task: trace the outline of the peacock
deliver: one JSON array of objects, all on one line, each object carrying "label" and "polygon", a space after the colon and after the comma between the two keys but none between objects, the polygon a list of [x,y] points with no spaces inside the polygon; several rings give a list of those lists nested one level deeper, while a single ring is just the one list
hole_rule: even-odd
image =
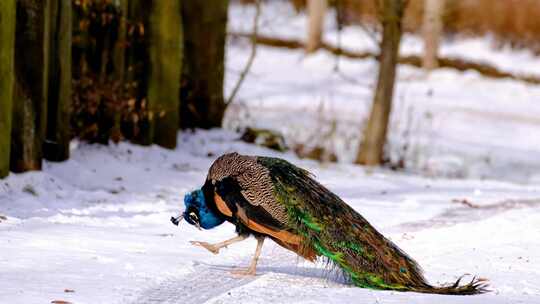
[{"label": "peacock", "polygon": [[211,166],[205,182],[202,188],[186,194],[184,199],[185,211],[178,217],[170,219],[176,226],[182,218],[200,229],[211,229],[227,221],[235,225],[238,236],[216,244],[196,241],[190,242],[194,245],[203,247],[215,254],[222,248],[245,239],[252,234],[257,240],[256,251],[249,267],[235,273],[254,276],[264,240],[268,237],[281,246],[310,261],[314,261],[318,258],[325,259],[342,271],[346,278],[355,285],[364,288],[442,294],[467,295],[482,293],[487,291],[486,279],[473,278],[468,284],[460,284],[461,278],[451,285],[437,287],[429,284],[424,277],[418,264],[392,242],[381,234],[365,219],[336,195],[315,180],[313,176],[307,171],[279,158],[243,155],[234,152],[220,156]]}]

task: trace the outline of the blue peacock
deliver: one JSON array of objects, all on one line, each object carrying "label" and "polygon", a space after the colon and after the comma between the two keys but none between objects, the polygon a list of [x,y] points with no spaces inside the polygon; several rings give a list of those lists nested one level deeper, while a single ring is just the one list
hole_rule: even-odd
[{"label": "blue peacock", "polygon": [[443,294],[468,295],[486,292],[487,282],[483,279],[474,278],[468,284],[461,284],[459,279],[453,284],[439,287],[430,285],[424,277],[420,268],[416,262],[380,233],[365,219],[336,195],[316,181],[309,172],[279,158],[240,155],[236,153],[229,153],[218,158],[210,167],[207,178],[202,188],[187,194],[184,200],[186,208],[182,216],[170,219],[177,225],[182,218],[191,224],[204,229],[211,229],[227,221],[235,225],[238,236],[220,243],[192,242],[192,244],[203,247],[215,254],[222,248],[253,235],[257,240],[256,252],[249,268],[238,273],[248,275],[254,275],[265,237],[270,238],[281,246],[296,253],[307,260],[314,261],[318,258],[326,259],[342,270],[343,274],[356,286],[365,288]]}]

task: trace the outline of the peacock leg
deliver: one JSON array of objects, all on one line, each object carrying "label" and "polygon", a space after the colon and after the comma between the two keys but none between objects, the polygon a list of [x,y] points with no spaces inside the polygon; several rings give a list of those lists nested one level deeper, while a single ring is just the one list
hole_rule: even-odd
[{"label": "peacock leg", "polygon": [[245,235],[239,235],[235,237],[219,243],[213,244],[208,243],[206,242],[194,241],[190,241],[191,244],[196,246],[200,246],[206,249],[215,254],[218,254],[220,249],[227,246],[241,241],[246,239],[249,236]]},{"label": "peacock leg", "polygon": [[250,265],[247,269],[240,269],[232,271],[232,273],[236,275],[249,276],[254,276],[256,273],[256,268],[262,249],[262,248],[264,241],[265,236],[260,236],[256,237],[257,241],[257,245],[254,257],[253,258]]}]

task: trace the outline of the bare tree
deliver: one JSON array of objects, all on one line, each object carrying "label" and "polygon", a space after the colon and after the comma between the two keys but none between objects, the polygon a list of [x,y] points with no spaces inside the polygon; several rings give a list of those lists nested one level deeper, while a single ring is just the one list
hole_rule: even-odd
[{"label": "bare tree", "polygon": [[424,68],[427,70],[431,70],[438,67],[438,53],[440,38],[443,28],[442,19],[445,0],[424,0],[423,32],[424,44],[424,54],[422,63]]},{"label": "bare tree", "polygon": [[401,36],[401,23],[403,15],[404,5],[404,1],[400,0],[379,0],[380,16],[381,22],[383,26],[383,35],[380,47],[379,69],[377,85],[375,91],[371,113],[366,127],[364,133],[357,158],[357,163],[368,165],[377,165],[382,162],[384,145],[385,144],[389,118],[391,110],[399,47]]},{"label": "bare tree", "polygon": [[308,29],[306,47],[306,52],[311,53],[318,49],[321,46],[324,23],[324,19],[327,9],[328,4],[326,0],[308,0]]},{"label": "bare tree", "polygon": [[8,176],[9,170],[12,110],[14,75],[14,49],[15,38],[16,0],[4,0],[0,2],[0,93],[0,178]]}]

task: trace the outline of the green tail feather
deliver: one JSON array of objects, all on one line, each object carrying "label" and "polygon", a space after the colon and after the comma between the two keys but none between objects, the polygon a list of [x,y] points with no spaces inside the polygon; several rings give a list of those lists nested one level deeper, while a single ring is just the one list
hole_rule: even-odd
[{"label": "green tail feather", "polygon": [[[344,253],[340,250],[351,250],[360,256],[365,255],[362,250],[360,245],[350,242],[337,242],[332,244],[333,249],[328,248],[322,244],[319,239],[315,238],[310,240],[311,245],[319,255],[327,258],[342,269],[346,275],[356,286],[364,288],[376,289],[407,290],[405,286],[397,284],[387,284],[381,277],[371,273],[363,272],[359,272],[352,269],[344,258]],[[297,216],[305,226],[303,231],[312,230],[319,232],[321,231],[320,225],[316,223],[306,221],[306,219],[310,217],[304,214]],[[303,233],[306,237],[310,233]],[[373,259],[373,257],[367,259]]]},{"label": "green tail feather", "polygon": [[319,256],[326,258],[341,269],[354,285],[364,288],[446,294],[473,294],[485,292],[487,284],[483,281],[475,278],[468,284],[459,286],[460,280],[450,286],[434,287],[427,283],[420,268],[414,260],[409,257],[394,244],[383,236],[360,215],[337,196],[314,180],[308,172],[281,159],[260,157],[257,160],[270,171],[277,201],[285,206],[288,210],[289,228],[304,237],[304,247],[313,250]]}]

